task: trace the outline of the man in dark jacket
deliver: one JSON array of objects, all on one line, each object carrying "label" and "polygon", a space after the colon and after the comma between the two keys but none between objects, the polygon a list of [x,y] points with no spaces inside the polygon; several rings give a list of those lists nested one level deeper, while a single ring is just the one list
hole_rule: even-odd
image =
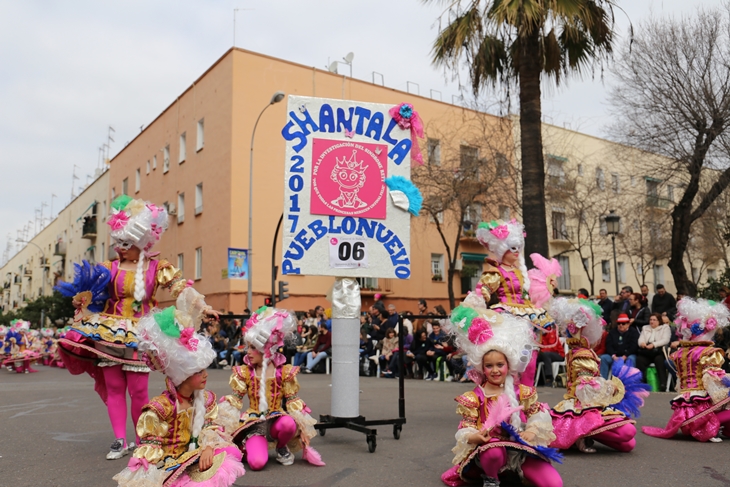
[{"label": "man in dark jacket", "polygon": [[608,298],[608,294],[606,289],[599,289],[599,298],[597,304],[601,307],[602,311],[602,316],[604,320],[607,324],[611,322],[610,316],[613,305],[613,301]]},{"label": "man in dark jacket", "polygon": [[617,358],[621,358],[633,365],[636,363],[636,354],[638,350],[638,342],[640,334],[635,327],[630,326],[628,315],[622,313],[618,318],[618,322],[617,327],[610,330],[606,339],[606,353],[600,356],[601,361],[600,366],[601,375],[604,379],[608,379],[612,364]]},{"label": "man in dark jacket", "polygon": [[673,311],[676,307],[676,303],[675,299],[671,294],[667,292],[663,284],[657,284],[656,289],[656,293],[653,298],[651,306],[652,313],[660,313]]}]

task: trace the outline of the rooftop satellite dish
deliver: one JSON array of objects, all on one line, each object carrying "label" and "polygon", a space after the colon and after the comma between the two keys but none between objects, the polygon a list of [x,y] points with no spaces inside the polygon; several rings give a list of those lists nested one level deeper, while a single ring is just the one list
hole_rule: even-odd
[{"label": "rooftop satellite dish", "polygon": [[354,53],[353,52],[349,52],[344,58],[345,62],[349,64],[350,63],[351,63],[354,57]]},{"label": "rooftop satellite dish", "polygon": [[337,67],[338,69],[338,61],[334,61],[328,66],[327,70],[331,72],[337,74],[338,72]]}]

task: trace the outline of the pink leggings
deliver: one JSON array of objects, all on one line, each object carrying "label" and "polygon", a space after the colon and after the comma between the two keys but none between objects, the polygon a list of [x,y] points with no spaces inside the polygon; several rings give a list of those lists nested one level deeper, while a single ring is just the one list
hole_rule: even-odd
[{"label": "pink leggings", "polygon": [[723,411],[715,412],[716,416],[720,422],[721,426],[723,426],[726,433],[730,433],[730,410],[721,410]]},{"label": "pink leggings", "polygon": [[621,452],[629,452],[633,450],[636,444],[635,436],[636,434],[636,427],[632,424],[625,424],[623,426],[594,435],[591,438],[609,447]]},{"label": "pink leggings", "polygon": [[123,371],[121,365],[102,368],[107,391],[107,399],[106,403],[110,420],[115,438],[124,438],[126,446],[127,406],[126,396],[127,390],[131,399],[131,411],[135,429],[143,406],[148,402],[148,373]]},{"label": "pink leggings", "polygon": [[[549,463],[539,459],[527,456],[522,466],[523,476],[536,487],[562,487],[563,483],[562,479],[556,469]],[[508,456],[507,450],[503,447],[495,447],[482,452],[479,456],[479,461],[482,469],[487,477],[497,479],[500,469],[507,464]]]},{"label": "pink leggings", "polygon": [[[266,437],[261,435],[256,435],[248,438],[245,442],[246,459],[250,469],[255,471],[263,469],[268,461],[268,443]],[[296,433],[297,427],[295,422],[290,416],[281,416],[280,418],[273,420],[270,429],[270,434],[277,442],[277,448],[283,448],[293,438]]]}]

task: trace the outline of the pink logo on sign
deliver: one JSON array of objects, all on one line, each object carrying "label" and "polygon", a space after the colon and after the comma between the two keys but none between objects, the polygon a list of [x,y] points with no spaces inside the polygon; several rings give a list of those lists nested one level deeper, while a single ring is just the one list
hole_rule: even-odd
[{"label": "pink logo on sign", "polygon": [[312,169],[311,214],[339,216],[355,216],[378,219],[385,219],[387,204],[385,179],[387,175],[387,145],[379,144],[337,141],[322,139],[314,139],[312,150]]}]

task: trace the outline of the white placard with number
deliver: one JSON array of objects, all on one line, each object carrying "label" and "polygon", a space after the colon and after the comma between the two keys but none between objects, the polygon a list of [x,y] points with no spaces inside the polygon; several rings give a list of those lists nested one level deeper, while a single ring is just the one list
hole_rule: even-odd
[{"label": "white placard with number", "polygon": [[331,237],[329,243],[329,263],[331,268],[336,269],[355,269],[368,267],[368,262],[367,241],[361,238],[335,237]]}]

